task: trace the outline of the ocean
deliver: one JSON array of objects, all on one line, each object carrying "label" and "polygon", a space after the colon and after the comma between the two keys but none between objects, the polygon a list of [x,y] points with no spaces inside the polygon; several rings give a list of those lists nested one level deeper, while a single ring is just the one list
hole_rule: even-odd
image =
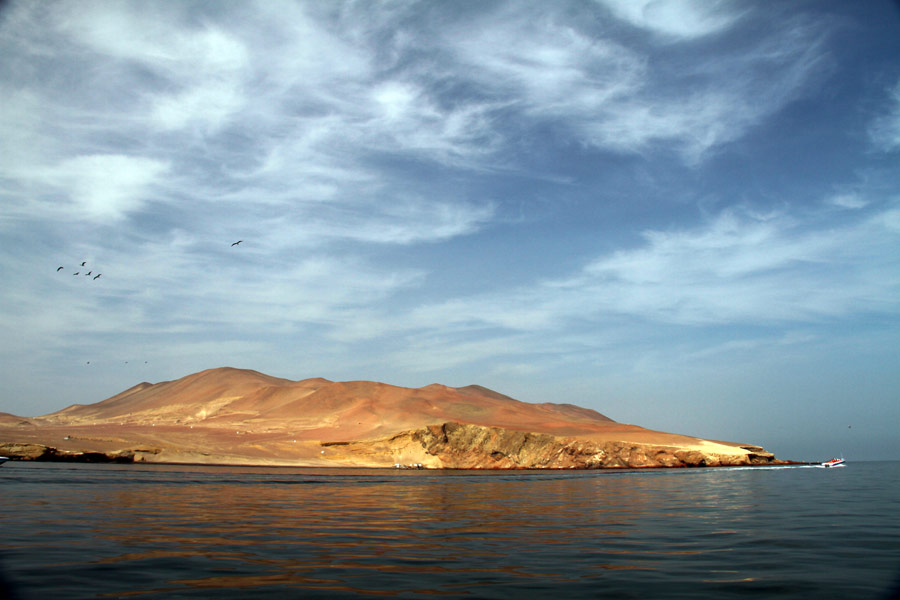
[{"label": "ocean", "polygon": [[900,462],[851,462],[844,468],[770,467],[610,471],[418,471],[359,469],[313,469],[8,462],[0,468],[0,572],[7,597],[21,599],[156,598],[512,598],[833,599],[897,598],[900,572]]}]

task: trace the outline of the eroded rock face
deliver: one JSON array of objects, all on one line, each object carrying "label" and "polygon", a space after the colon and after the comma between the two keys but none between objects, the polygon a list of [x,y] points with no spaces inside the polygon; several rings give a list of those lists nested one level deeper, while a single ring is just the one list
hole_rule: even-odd
[{"label": "eroded rock face", "polygon": [[389,467],[397,465],[420,465],[427,468],[481,469],[587,469],[728,466],[774,464],[786,464],[758,446],[710,446],[719,451],[705,451],[697,448],[622,441],[599,440],[580,437],[566,437],[495,427],[448,422],[406,431],[381,439],[358,441],[328,441],[317,444],[322,449],[319,463],[313,463],[306,459],[271,459],[267,462],[241,455],[239,450],[229,455],[184,452],[158,447],[131,445],[105,450],[87,447],[63,449],[38,443],[0,443],[0,454],[18,460],[84,462],[195,462],[199,464],[270,464],[302,466],[340,465],[359,467]]},{"label": "eroded rock face", "polygon": [[33,461],[85,462],[106,463],[110,462],[123,463],[141,462],[143,455],[159,453],[158,449],[122,450],[111,452],[73,451],[61,450],[57,448],[41,444],[29,443],[6,443],[0,445],[0,453],[14,460]]},{"label": "eroded rock face", "polygon": [[338,459],[376,463],[379,459],[396,464],[420,464],[431,468],[490,469],[566,469],[681,467],[757,465],[777,462],[772,454],[760,448],[735,448],[733,453],[713,453],[675,447],[613,441],[599,442],[588,439],[566,438],[545,434],[451,422],[404,432],[383,440],[328,444]]},{"label": "eroded rock face", "polygon": [[41,444],[25,443],[4,443],[0,445],[0,454],[16,460],[51,460],[53,455],[57,454],[56,449]]}]

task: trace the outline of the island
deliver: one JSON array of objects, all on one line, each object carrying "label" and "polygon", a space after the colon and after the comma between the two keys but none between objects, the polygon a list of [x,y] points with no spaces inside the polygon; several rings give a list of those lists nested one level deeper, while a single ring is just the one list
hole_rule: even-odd
[{"label": "island", "polygon": [[159,383],[142,383],[98,403],[72,406],[47,415],[26,418],[0,412],[0,454],[16,460],[320,467],[372,467],[450,469],[587,469],[730,466],[788,464],[756,445],[703,439],[619,423],[598,412],[570,404],[522,402],[478,385],[454,388],[435,383],[421,388],[407,388],[369,381],[335,382],[320,378],[292,381],[250,370],[222,367]]}]

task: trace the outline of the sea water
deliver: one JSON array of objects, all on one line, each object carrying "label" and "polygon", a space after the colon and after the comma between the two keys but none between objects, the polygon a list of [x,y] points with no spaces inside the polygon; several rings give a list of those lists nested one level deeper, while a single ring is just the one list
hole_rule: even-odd
[{"label": "sea water", "polygon": [[900,462],[850,463],[844,468],[770,467],[616,471],[422,471],[203,467],[152,465],[99,465],[11,462],[0,468],[0,570],[5,588],[0,593],[21,600],[52,598],[328,598],[388,596],[402,598],[689,598],[717,600],[732,598],[897,598],[900,550]]}]

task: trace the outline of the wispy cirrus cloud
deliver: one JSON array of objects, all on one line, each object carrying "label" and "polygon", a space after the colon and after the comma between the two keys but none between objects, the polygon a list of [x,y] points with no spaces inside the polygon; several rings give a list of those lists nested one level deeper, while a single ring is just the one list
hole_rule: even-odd
[{"label": "wispy cirrus cloud", "polygon": [[[203,210],[208,220],[211,206],[224,202],[257,208],[256,217],[281,207],[297,218],[265,219],[268,224],[301,222],[320,239],[348,239],[377,243],[406,243],[466,235],[491,218],[493,207],[488,203],[455,202],[416,190],[405,173],[372,166],[373,157],[399,155],[458,167],[492,151],[497,137],[486,122],[488,108],[475,103],[448,105],[416,74],[391,73],[374,61],[382,41],[360,21],[344,24],[335,15],[308,5],[247,6],[197,22],[186,4],[170,11],[157,6],[87,3],[76,9],[65,5],[48,20],[62,45],[92,68],[66,84],[64,101],[57,84],[22,78],[14,115],[18,142],[37,142],[43,150],[27,161],[27,175],[13,161],[0,168],[9,178],[27,183],[39,206],[70,200],[77,209],[64,218],[133,215],[145,203],[139,188],[154,189],[154,201],[186,213]],[[21,55],[52,54],[56,49],[41,36],[24,34],[16,39]],[[13,18],[26,28],[40,29],[37,9],[17,4]],[[24,215],[34,203],[25,203],[19,212]],[[121,95],[123,81],[130,93]]]},{"label": "wispy cirrus cloud", "polygon": [[81,155],[66,160],[54,167],[35,173],[35,178],[52,190],[51,195],[70,199],[70,203],[53,201],[54,208],[67,216],[102,221],[119,220],[139,208],[147,199],[148,187],[166,175],[170,168],[167,163],[147,158],[104,154],[100,155]]},{"label": "wispy cirrus cloud", "polygon": [[634,26],[674,40],[694,39],[725,31],[741,18],[743,12],[741,6],[729,1],[715,0],[596,0],[618,17]]},{"label": "wispy cirrus cloud", "polygon": [[[752,43],[720,48],[707,59],[686,63],[650,46],[637,50],[609,27],[601,14],[580,15],[580,19],[538,9],[501,12],[486,18],[490,24],[473,31],[460,28],[447,43],[472,70],[482,88],[497,97],[518,97],[513,113],[552,123],[578,141],[615,152],[636,153],[674,149],[689,163],[698,164],[711,149],[740,138],[752,127],[806,92],[824,69],[819,47],[828,30],[821,25],[788,19],[776,31]],[[679,40],[698,37],[726,29],[748,11],[738,6],[684,3],[685,12],[661,4],[659,17],[654,17],[656,3],[610,3],[612,14],[635,25],[664,31],[663,23],[671,24]],[[670,11],[684,15],[682,21],[667,18]]]},{"label": "wispy cirrus cloud", "polygon": [[827,199],[828,204],[844,209],[854,210],[863,208],[869,204],[869,202],[859,194],[850,192],[852,193],[839,193]]},{"label": "wispy cirrus cloud", "polygon": [[870,126],[869,133],[872,143],[882,151],[891,152],[900,149],[900,81],[888,93],[888,101],[884,114],[878,116]]},{"label": "wispy cirrus cloud", "polygon": [[900,273],[900,257],[892,248],[900,239],[900,210],[890,208],[850,223],[809,229],[787,215],[758,216],[726,211],[699,228],[667,231],[646,231],[642,245],[596,258],[570,277],[544,280],[527,287],[427,305],[414,310],[406,320],[407,327],[430,329],[436,322],[456,330],[542,332],[561,331],[574,321],[613,325],[624,319],[688,326],[743,326],[801,322],[818,323],[861,312],[894,313],[900,310],[900,276],[884,276],[889,272]]},{"label": "wispy cirrus cloud", "polygon": [[[124,76],[135,82],[132,110],[146,114],[147,126],[170,130],[198,127],[212,133],[224,125],[242,106],[249,96],[244,88],[251,74],[247,47],[240,38],[214,24],[187,25],[187,6],[174,11],[151,5],[136,7],[126,2],[101,3],[89,2],[79,6],[63,5],[50,16],[58,32],[68,38],[81,52],[103,57],[104,73],[95,74]],[[120,83],[97,77],[92,83],[101,85],[101,89],[117,88]],[[141,68],[145,74],[136,73]]]},{"label": "wispy cirrus cloud", "polygon": [[620,251],[592,262],[574,283],[596,293],[606,311],[629,313],[643,318],[680,323],[765,323],[829,319],[863,310],[895,312],[898,306],[894,298],[900,279],[874,274],[888,270],[899,258],[887,250],[897,241],[896,210],[888,210],[856,223],[840,227],[805,230],[786,217],[762,218],[725,213],[700,230],[667,232],[653,231],[645,233],[646,246],[637,249]]},{"label": "wispy cirrus cloud", "polygon": [[[203,21],[192,17],[191,8],[87,3],[76,9],[67,4],[48,21],[59,41],[80,63],[92,65],[75,79],[39,81],[18,76],[24,90],[17,105],[18,135],[41,145],[45,172],[97,156],[120,155],[170,166],[155,173],[169,188],[156,202],[195,203],[200,211],[210,200],[292,206],[325,201],[360,210],[377,180],[378,198],[409,197],[409,172],[383,166],[396,159],[418,161],[463,171],[480,171],[494,164],[517,168],[508,151],[512,143],[549,125],[575,142],[614,152],[637,153],[670,149],[694,164],[712,149],[733,140],[798,95],[816,69],[818,31],[811,27],[787,28],[754,45],[673,69],[658,56],[629,46],[603,26],[603,12],[584,9],[580,19],[536,4],[485,12],[463,26],[435,9],[431,21],[409,10],[354,6],[333,10],[308,4],[231,7]],[[698,37],[727,27],[743,14],[731,4],[712,9],[690,4],[682,30]],[[46,37],[24,33],[14,39],[21,51],[11,64],[24,63],[26,56],[52,54],[56,49]],[[39,29],[40,12],[24,3],[13,11],[23,30]],[[618,7],[612,13],[633,20],[636,13]],[[98,190],[98,200],[83,199],[90,207],[104,203]],[[67,110],[61,113],[60,92],[66,93]],[[435,239],[444,239],[450,229],[435,230]],[[52,198],[54,189],[37,190]]]}]

